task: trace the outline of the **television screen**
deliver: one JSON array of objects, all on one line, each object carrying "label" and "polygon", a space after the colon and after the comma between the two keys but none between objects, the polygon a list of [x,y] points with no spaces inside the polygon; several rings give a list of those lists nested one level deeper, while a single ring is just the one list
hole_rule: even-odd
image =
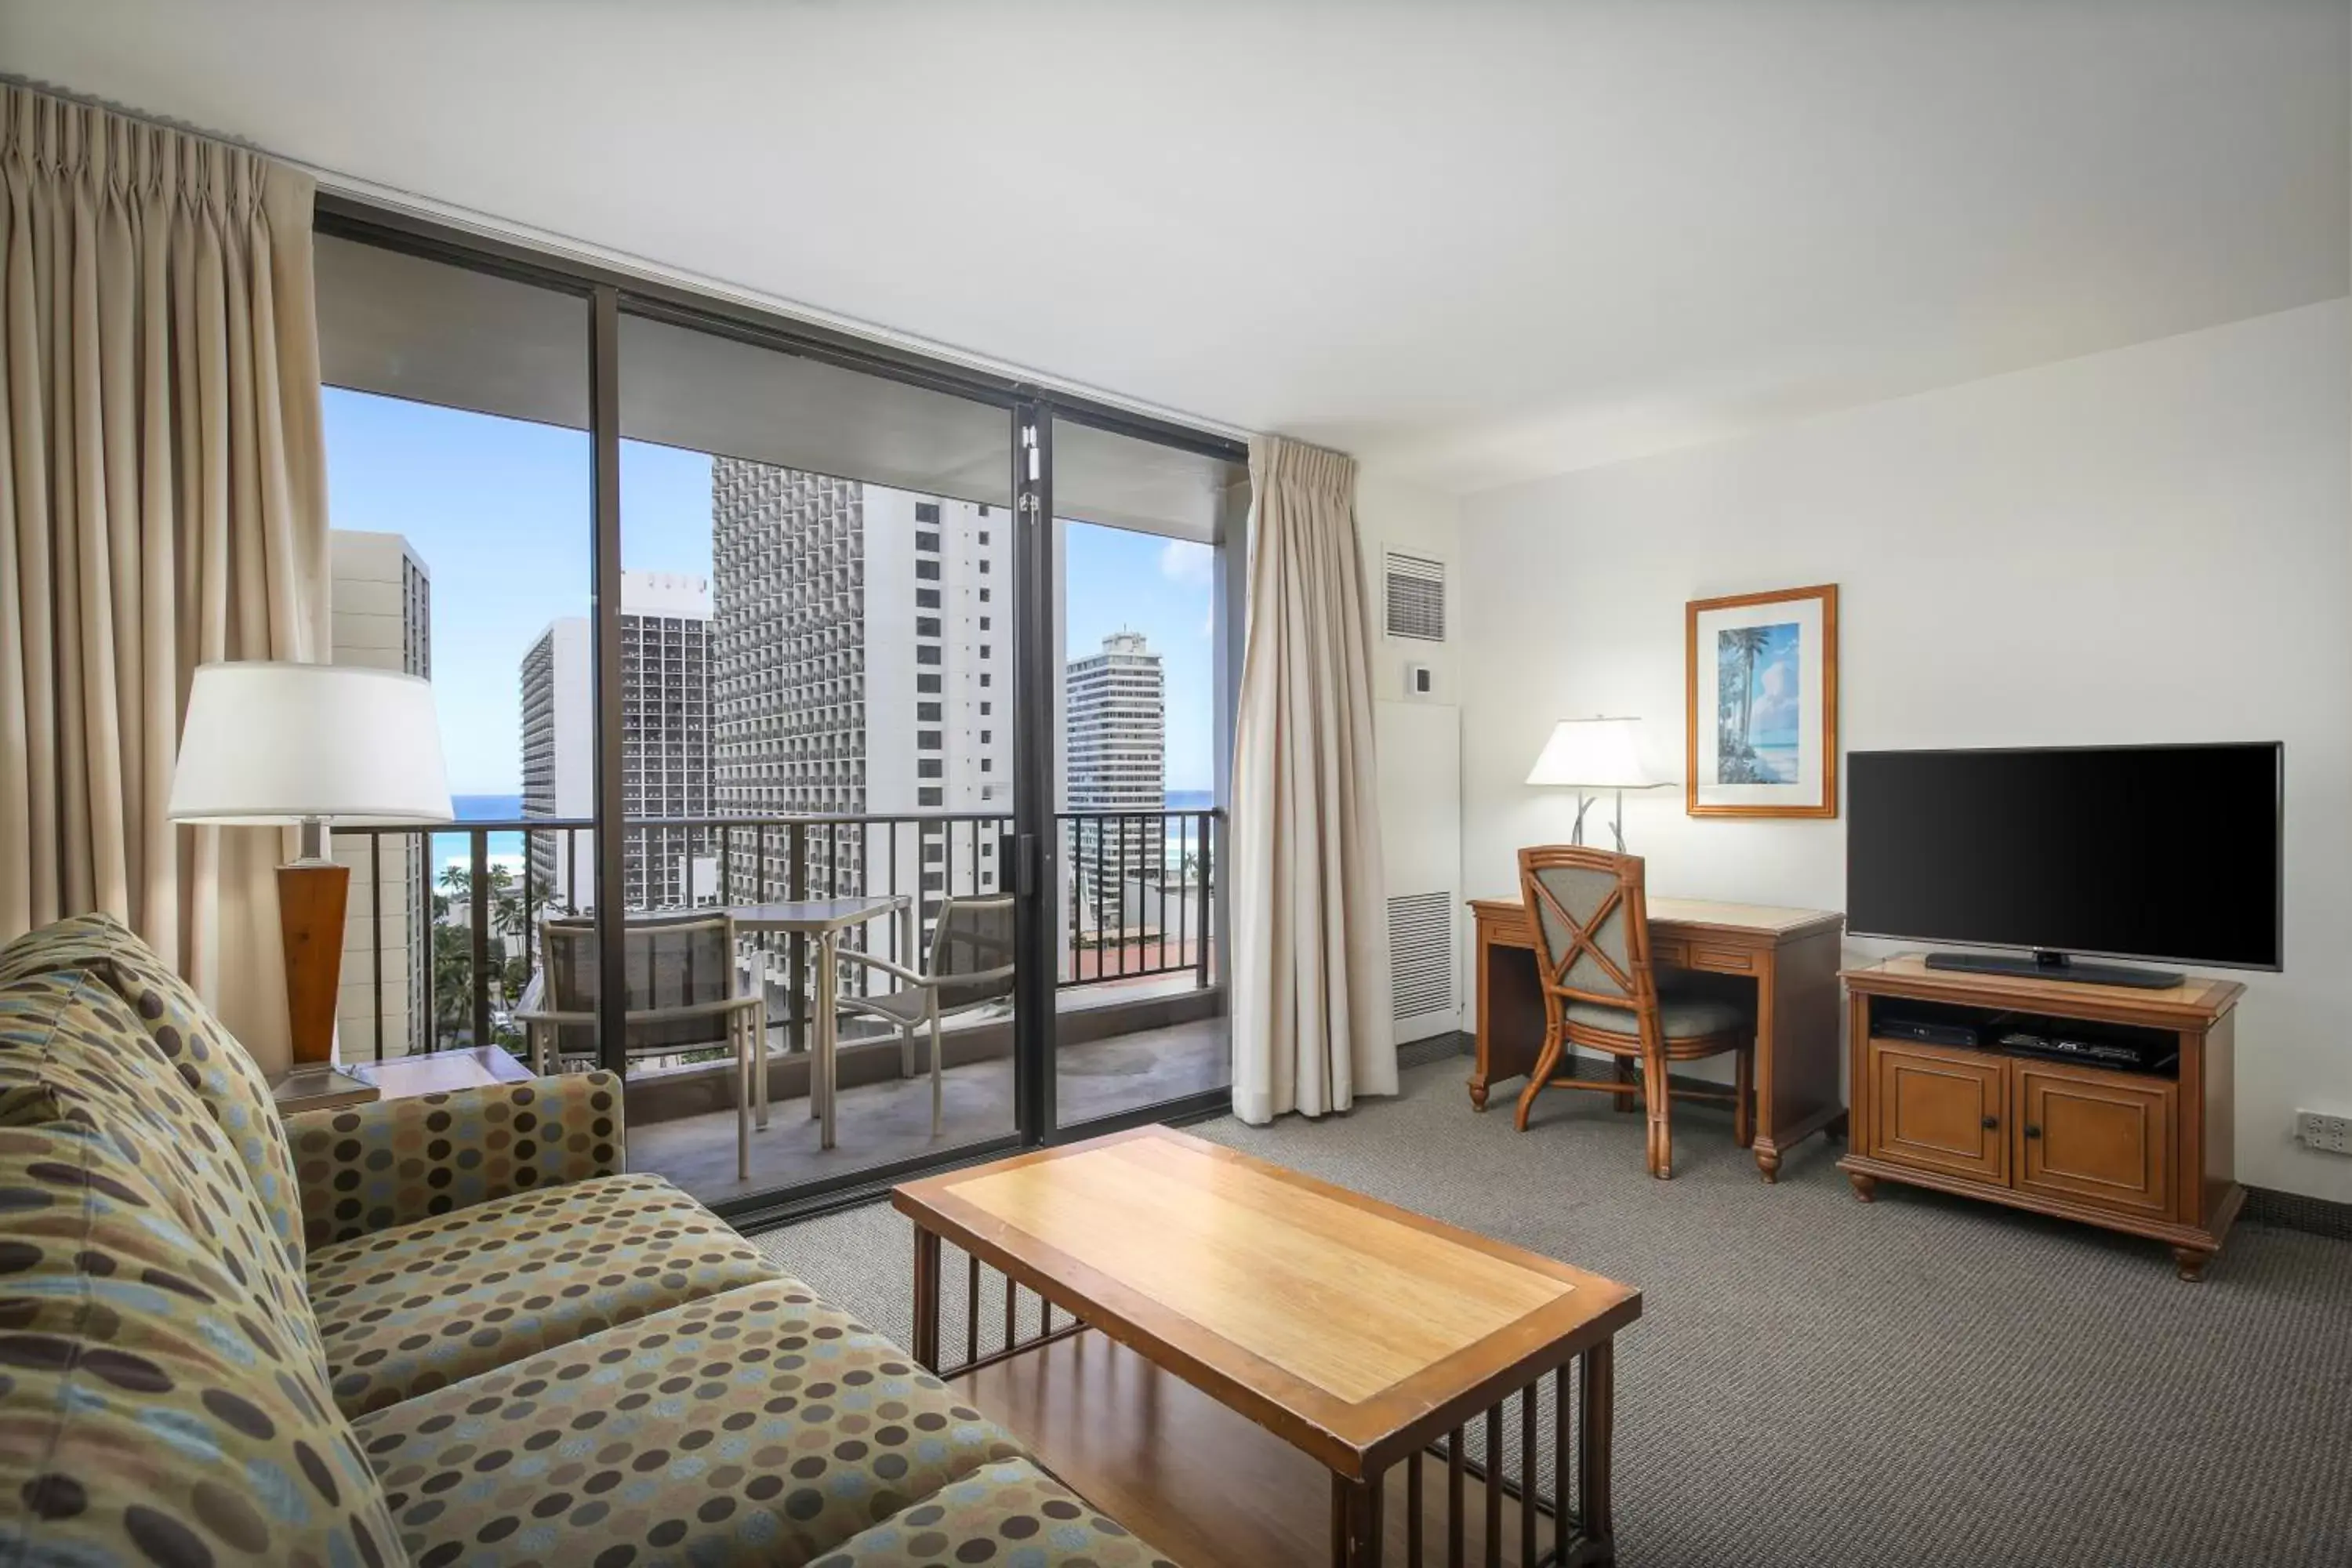
[{"label": "television screen", "polygon": [[2260,969],[2280,967],[2283,746],[2266,742],[2064,749],[1867,752],[1848,754],[1847,929],[1855,935]]}]

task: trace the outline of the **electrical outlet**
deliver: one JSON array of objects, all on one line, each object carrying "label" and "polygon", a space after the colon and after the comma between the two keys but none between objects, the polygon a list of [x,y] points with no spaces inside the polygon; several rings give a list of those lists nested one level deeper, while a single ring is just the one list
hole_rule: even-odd
[{"label": "electrical outlet", "polygon": [[2296,1112],[2296,1138],[2307,1146],[2323,1152],[2352,1155],[2352,1118],[2298,1109]]}]

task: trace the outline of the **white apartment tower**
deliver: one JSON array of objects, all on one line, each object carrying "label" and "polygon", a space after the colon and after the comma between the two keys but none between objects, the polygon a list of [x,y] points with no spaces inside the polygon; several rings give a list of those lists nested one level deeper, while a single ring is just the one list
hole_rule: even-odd
[{"label": "white apartment tower", "polygon": [[1162,868],[1165,827],[1158,816],[1165,808],[1165,685],[1161,656],[1150,650],[1142,634],[1124,631],[1104,637],[1101,653],[1068,662],[1064,674],[1066,717],[1064,756],[1066,809],[1075,814],[1150,814],[1150,821],[1124,823],[1080,815],[1073,870],[1079,882],[1082,900],[1091,896],[1099,865],[1102,883],[1115,889],[1133,876],[1157,876]]},{"label": "white apartment tower", "polygon": [[[387,1058],[427,1049],[431,923],[430,856],[426,840],[388,834],[373,840],[352,834],[333,839],[334,858],[352,868],[338,1011],[340,1047],[345,1060],[374,1059],[379,1042]],[[431,601],[429,572],[402,534],[335,529],[330,532],[331,659],[336,664],[394,669],[429,679],[431,672]]]},{"label": "white apartment tower", "polygon": [[[916,494],[739,458],[713,458],[712,795],[721,817],[1010,816],[1012,712],[1011,518],[1002,508]],[[934,823],[892,827],[812,824],[805,831],[809,894],[887,891],[895,844],[898,887],[935,895],[947,889],[948,828]],[[783,896],[792,887],[788,834],[736,835],[727,860],[730,901]],[[954,834],[955,890],[993,889],[994,866],[970,867],[972,827]],[[993,827],[982,826],[979,841],[992,845]]]},{"label": "white apartment tower", "polygon": [[[700,577],[632,571],[623,573],[621,625],[623,816],[631,824],[709,816],[711,812],[710,584]],[[567,617],[552,623],[525,655],[520,667],[522,814],[526,819],[585,819],[593,816],[593,640],[586,617]],[[624,837],[625,907],[644,910],[677,909],[708,900],[716,892],[704,828],[632,826]],[[584,910],[593,904],[594,835],[584,829],[535,833],[531,840],[531,877],[556,906]]]}]

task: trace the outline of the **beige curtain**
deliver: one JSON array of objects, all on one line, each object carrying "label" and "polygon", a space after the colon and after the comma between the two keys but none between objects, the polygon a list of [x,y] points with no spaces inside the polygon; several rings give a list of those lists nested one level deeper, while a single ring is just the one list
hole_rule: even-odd
[{"label": "beige curtain", "polygon": [[1293,1110],[1311,1115],[1349,1110],[1357,1096],[1397,1091],[1374,752],[1369,625],[1354,512],[1355,466],[1349,457],[1277,439],[1253,443],[1249,617],[1237,715],[1231,816],[1233,1101],[1236,1114],[1255,1124]]},{"label": "beige curtain", "polygon": [[310,236],[312,182],[248,153],[7,85],[0,139],[0,941],[63,914],[101,909],[121,916],[179,967],[266,1061],[284,1051],[284,1001],[272,868],[282,854],[276,831],[176,828],[165,816],[181,715],[194,666],[221,658],[310,659],[327,648],[326,513]]}]

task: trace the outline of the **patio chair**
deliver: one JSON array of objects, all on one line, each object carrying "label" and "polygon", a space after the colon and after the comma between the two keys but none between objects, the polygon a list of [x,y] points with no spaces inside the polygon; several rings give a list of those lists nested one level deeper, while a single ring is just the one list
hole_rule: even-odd
[{"label": "patio chair", "polygon": [[[735,931],[732,920],[722,912],[631,918],[625,923],[625,1056],[630,1060],[720,1047],[735,1053],[739,1180],[749,1180],[750,1128],[768,1125],[764,998],[755,984],[747,994],[737,994]],[[596,922],[588,917],[562,917],[543,921],[540,1005],[517,1012],[536,1071],[549,1073],[561,1062],[599,1060],[596,1025],[600,976]]]},{"label": "patio chair", "polygon": [[920,972],[859,951],[844,949],[838,959],[884,973],[901,983],[898,989],[864,996],[843,994],[836,999],[841,1011],[883,1019],[899,1030],[903,1076],[912,1077],[915,1031],[928,1026],[932,1100],[932,1135],[939,1136],[942,1121],[941,1018],[1011,998],[1013,987],[1013,897],[950,898],[940,903],[927,963]]}]

